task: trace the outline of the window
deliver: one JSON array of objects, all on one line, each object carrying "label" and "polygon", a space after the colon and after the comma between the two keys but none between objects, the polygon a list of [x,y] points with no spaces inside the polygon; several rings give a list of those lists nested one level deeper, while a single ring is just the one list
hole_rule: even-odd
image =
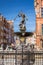
[{"label": "window", "polygon": [[0,28],[3,30],[3,27]]},{"label": "window", "polygon": [[1,42],[3,42],[3,39],[1,39]]},{"label": "window", "polygon": [[42,49],[43,47],[43,40],[42,42]]},{"label": "window", "polygon": [[43,49],[43,39],[41,42],[42,47]]},{"label": "window", "polygon": [[43,17],[43,8],[41,8],[41,17]]},{"label": "window", "polygon": [[43,23],[42,25],[42,36],[43,34]]}]

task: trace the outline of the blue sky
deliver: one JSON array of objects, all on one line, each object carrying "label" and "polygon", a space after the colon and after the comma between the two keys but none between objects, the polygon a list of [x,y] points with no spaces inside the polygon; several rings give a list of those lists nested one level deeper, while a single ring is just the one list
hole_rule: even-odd
[{"label": "blue sky", "polygon": [[[1,12],[3,16],[8,20],[13,20],[18,14],[22,9],[22,12],[27,16],[28,20],[27,22],[26,20],[26,31],[31,32],[35,31],[36,24],[34,23],[36,23],[35,20],[35,15],[34,4],[34,0],[0,0],[0,14]],[[18,26],[20,22],[20,18],[18,16],[14,22],[14,30],[15,32],[19,31],[19,26]]]}]

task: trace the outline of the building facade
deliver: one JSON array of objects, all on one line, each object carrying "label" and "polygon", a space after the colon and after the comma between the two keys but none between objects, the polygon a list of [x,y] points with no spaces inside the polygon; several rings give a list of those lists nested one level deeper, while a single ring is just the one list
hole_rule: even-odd
[{"label": "building facade", "polygon": [[35,11],[36,15],[36,46],[41,49],[43,48],[43,0],[34,0]]},{"label": "building facade", "polygon": [[14,35],[13,23],[12,21],[7,21],[1,14],[0,16],[0,45],[3,44],[8,45],[6,44],[10,44],[14,42],[14,36],[13,33]]},{"label": "building facade", "polygon": [[7,21],[9,24],[9,43],[14,43],[14,32],[13,21],[9,20],[11,21]]}]

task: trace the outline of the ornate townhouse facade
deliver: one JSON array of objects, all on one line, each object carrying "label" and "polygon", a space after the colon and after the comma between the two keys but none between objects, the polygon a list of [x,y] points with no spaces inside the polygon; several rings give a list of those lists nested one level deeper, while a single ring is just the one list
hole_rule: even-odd
[{"label": "ornate townhouse facade", "polygon": [[0,17],[0,46],[2,44],[6,44],[4,45],[9,44],[10,44],[14,42],[14,33],[13,22],[11,21],[6,20],[1,14]]},{"label": "ornate townhouse facade", "polygon": [[41,49],[43,49],[43,0],[34,0],[35,11],[36,15],[36,46]]}]

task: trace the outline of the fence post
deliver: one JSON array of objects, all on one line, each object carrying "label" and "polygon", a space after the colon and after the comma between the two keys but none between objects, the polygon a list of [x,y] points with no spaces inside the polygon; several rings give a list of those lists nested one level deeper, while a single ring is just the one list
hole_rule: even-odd
[{"label": "fence post", "polygon": [[2,57],[2,65],[4,65],[4,52],[3,50]]},{"label": "fence post", "polygon": [[22,46],[22,65],[23,65],[23,44]]},{"label": "fence post", "polygon": [[17,65],[17,48],[15,51],[15,65]]}]

